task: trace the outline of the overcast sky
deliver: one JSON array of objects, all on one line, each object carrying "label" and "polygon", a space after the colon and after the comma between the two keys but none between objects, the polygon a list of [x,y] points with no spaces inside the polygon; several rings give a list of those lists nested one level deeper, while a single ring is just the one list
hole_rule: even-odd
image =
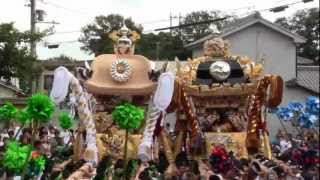
[{"label": "overcast sky", "polygon": [[[44,38],[44,42],[52,43],[59,42],[63,42],[58,49],[45,49],[43,41],[38,44],[37,52],[39,59],[45,59],[63,54],[80,60],[91,59],[94,57],[80,50],[81,43],[75,41],[80,37],[80,28],[89,23],[93,22],[95,16],[100,15],[107,15],[113,13],[117,13],[122,15],[127,18],[131,17],[134,22],[142,24],[146,31],[161,27],[165,27],[169,26],[169,18],[170,12],[177,17],[179,13],[183,16],[192,11],[205,10],[219,10],[241,16],[245,16],[249,12],[273,7],[289,3],[293,3],[300,0],[209,0],[36,0],[36,5],[37,9],[45,10],[47,14],[45,18],[46,21],[55,21],[61,23],[55,26],[55,32],[70,32],[68,33],[58,33],[52,36]],[[27,31],[30,27],[30,8],[24,5],[28,4],[29,0],[0,0],[0,23],[9,22],[14,22],[16,28]],[[262,12],[262,16],[268,20],[273,21],[279,17],[292,15],[297,10],[314,7],[319,7],[319,0],[315,0],[307,4],[301,3],[293,5],[285,11],[280,13]],[[47,24],[37,24],[37,28],[42,30],[50,26]],[[177,25],[177,18],[172,24]]]}]

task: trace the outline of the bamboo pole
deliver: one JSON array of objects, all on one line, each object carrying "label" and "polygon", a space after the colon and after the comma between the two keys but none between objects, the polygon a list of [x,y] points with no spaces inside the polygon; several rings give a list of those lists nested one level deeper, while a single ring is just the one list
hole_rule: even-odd
[{"label": "bamboo pole", "polygon": [[129,133],[127,128],[125,131],[125,137],[124,152],[124,170],[125,174],[124,175],[124,179],[128,180],[129,179],[129,175],[128,177],[127,173],[128,172],[127,169],[128,162],[127,157],[127,153],[128,139]]}]

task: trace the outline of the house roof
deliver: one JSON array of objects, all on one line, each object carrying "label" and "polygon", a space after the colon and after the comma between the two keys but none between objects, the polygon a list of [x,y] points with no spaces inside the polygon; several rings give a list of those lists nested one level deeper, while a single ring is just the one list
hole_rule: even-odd
[{"label": "house roof", "polygon": [[[85,60],[72,61],[58,60],[40,60],[37,62],[41,63],[42,66],[46,69],[52,70],[58,67],[63,65],[64,66],[68,68],[80,67],[84,67],[85,65]],[[88,63],[91,64],[92,60],[87,60]]]},{"label": "house roof", "polygon": [[309,90],[316,93],[319,93],[319,73],[320,67],[318,66],[297,66],[297,77],[296,82],[297,80],[297,85]]},{"label": "house roof", "polygon": [[2,86],[15,92],[21,94],[19,93],[23,94],[22,90],[5,82],[1,80],[0,81],[0,86]]},{"label": "house roof", "polygon": [[292,39],[296,43],[305,43],[306,39],[303,37],[286,29],[281,26],[271,22],[263,18],[260,14],[260,13],[256,12],[256,13],[250,15],[235,21],[235,22],[225,26],[225,27],[220,30],[221,33],[218,35],[214,34],[210,34],[206,36],[188,44],[184,47],[188,48],[199,45],[207,40],[211,39],[215,37],[219,37],[223,38],[227,36],[242,30],[248,27],[257,23],[263,24],[264,25],[269,28],[282,34]]}]

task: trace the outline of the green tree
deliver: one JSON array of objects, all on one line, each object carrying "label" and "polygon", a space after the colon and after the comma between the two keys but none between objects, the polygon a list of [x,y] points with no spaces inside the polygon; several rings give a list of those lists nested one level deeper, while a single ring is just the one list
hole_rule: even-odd
[{"label": "green tree", "polygon": [[74,61],[78,61],[77,60],[69,56],[62,54],[60,55],[55,57],[49,58],[46,60],[53,61],[57,61],[68,62],[72,61],[70,62]]},{"label": "green tree", "polygon": [[[193,41],[198,39],[202,37],[211,33],[212,31],[210,28],[210,24],[199,24],[201,25],[189,26],[182,29],[181,30],[181,34],[183,38],[184,41]],[[192,12],[186,15],[186,16],[182,22],[182,24],[189,24],[197,22],[210,20],[214,18],[213,17],[208,11],[195,11],[197,12]]]},{"label": "green tree", "polygon": [[24,90],[25,93],[30,93],[32,80],[39,75],[41,69],[39,65],[35,63],[35,58],[30,55],[27,44],[29,42],[32,40],[39,40],[44,34],[41,33],[37,34],[31,34],[27,31],[25,32],[21,32],[14,27],[13,23],[4,23],[0,25],[0,78],[3,79],[9,83],[12,77],[18,78],[20,83],[20,87]]},{"label": "green tree", "polygon": [[276,19],[275,23],[276,23],[286,28],[291,31],[300,35],[306,38],[307,39],[306,43],[299,45],[298,47],[301,51],[298,52],[298,55],[304,57],[317,61],[316,63],[319,63],[319,50],[320,46],[319,41],[319,8],[312,8],[310,9],[300,10],[295,13],[292,17],[283,17]]},{"label": "green tree", "polygon": [[101,15],[96,17],[95,18],[94,22],[85,26],[81,29],[82,33],[81,37],[80,37],[79,41],[83,43],[85,45],[81,48],[87,52],[96,54],[95,55],[95,56],[106,53],[113,53],[113,44],[112,40],[108,37],[109,33],[122,27],[124,21],[126,25],[129,29],[134,30],[141,34],[142,30],[142,26],[137,25],[129,18],[125,20],[122,15],[116,14],[111,14],[107,16],[105,16]]},{"label": "green tree", "polygon": [[159,38],[160,59],[164,59],[173,60],[176,55],[179,59],[186,59],[186,52],[183,46],[183,42],[179,35],[173,36],[171,36],[170,33],[166,33],[162,32],[158,34]]},{"label": "green tree", "polygon": [[[186,54],[183,48],[183,43],[178,35],[172,36],[168,33],[160,32],[162,33],[156,34],[150,33],[146,34],[142,34],[141,33],[143,28],[137,25],[130,19],[126,19],[125,22],[126,25],[129,29],[134,30],[141,34],[141,36],[141,38],[135,45],[135,53],[143,55],[150,59],[155,60],[158,58],[162,60],[167,59],[173,60],[175,56],[178,56],[179,58],[186,59]],[[90,53],[94,53],[96,56],[101,54],[108,53],[113,53],[113,44],[112,40],[108,36],[111,31],[121,29],[124,18],[120,15],[114,14],[106,16],[96,16],[94,23],[85,26],[82,30],[82,35],[79,40],[85,45],[81,48]]]},{"label": "green tree", "polygon": [[147,34],[143,34],[141,35],[141,39],[137,42],[135,48],[135,52],[136,54],[140,54],[145,56],[150,59],[156,59],[157,57],[157,44],[156,44],[159,40],[158,35],[157,35],[153,33],[149,33]]},{"label": "green tree", "polygon": [[136,48],[136,52],[137,54],[141,54],[152,60],[157,60],[159,57],[159,60],[173,60],[176,56],[180,59],[186,59],[188,56],[187,51],[184,50],[182,41],[178,35],[171,36],[170,33],[164,32],[160,32],[159,34],[155,34],[151,33],[147,34],[142,34],[140,41],[137,43]]},{"label": "green tree", "polygon": [[[180,29],[177,29],[176,32],[181,33],[181,37],[184,42],[186,43],[194,41],[203,37],[211,33],[212,33],[211,23],[206,23],[208,24],[202,24],[184,27]],[[214,19],[226,17],[227,15],[223,13],[220,11],[197,11],[187,14],[186,16],[181,23],[182,24],[190,24],[198,22],[212,20]],[[225,25],[235,20],[237,18],[233,16],[228,16],[229,18],[225,19],[227,20],[218,21],[214,23],[216,26],[219,31]]]}]

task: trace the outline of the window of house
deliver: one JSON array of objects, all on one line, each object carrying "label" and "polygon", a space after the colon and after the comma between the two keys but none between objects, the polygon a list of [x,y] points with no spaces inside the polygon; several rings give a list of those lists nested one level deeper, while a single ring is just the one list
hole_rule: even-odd
[{"label": "window of house", "polygon": [[53,80],[53,75],[45,75],[44,78],[44,88],[43,86],[44,90],[45,90],[49,92],[51,91]]}]

